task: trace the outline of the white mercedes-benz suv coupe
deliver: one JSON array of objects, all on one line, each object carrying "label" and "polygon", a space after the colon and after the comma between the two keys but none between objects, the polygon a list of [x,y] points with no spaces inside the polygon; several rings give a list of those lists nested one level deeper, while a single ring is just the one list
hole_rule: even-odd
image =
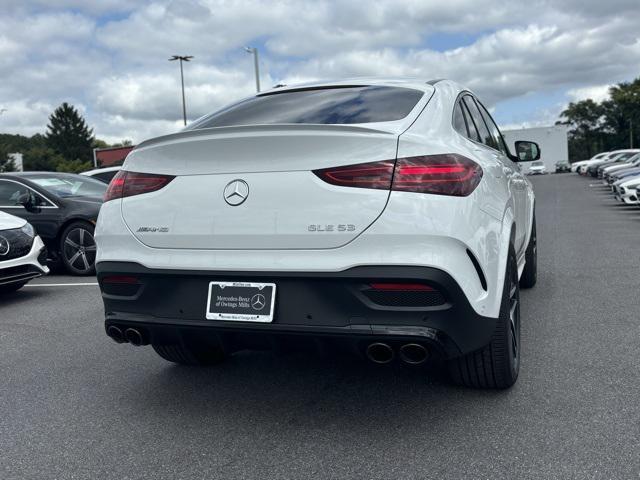
[{"label": "white mercedes-benz suv coupe", "polygon": [[240,349],[340,346],[357,350],[376,363],[399,361],[420,365],[432,357],[447,361],[454,382],[474,387],[507,388],[515,382],[521,365],[519,286],[530,287],[536,283],[536,238],[533,189],[516,164],[540,158],[537,143],[516,142],[513,156],[487,110],[470,91],[450,81],[357,80],[279,87],[243,100],[197,120],[181,132],[145,141],[130,153],[122,169],[111,182],[96,227],[98,279],[104,301],[106,334],[118,342],[152,346],[163,359],[183,364],[209,365]]}]

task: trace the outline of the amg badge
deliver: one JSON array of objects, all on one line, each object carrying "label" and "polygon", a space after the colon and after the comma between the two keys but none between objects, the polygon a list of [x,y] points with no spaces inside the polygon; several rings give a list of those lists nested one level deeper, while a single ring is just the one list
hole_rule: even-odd
[{"label": "amg badge", "polygon": [[352,224],[323,224],[325,225],[318,224],[308,225],[308,231],[311,232],[352,232],[356,230],[356,226]]},{"label": "amg badge", "polygon": [[142,226],[137,229],[137,233],[165,233],[169,232],[169,227],[152,227]]}]

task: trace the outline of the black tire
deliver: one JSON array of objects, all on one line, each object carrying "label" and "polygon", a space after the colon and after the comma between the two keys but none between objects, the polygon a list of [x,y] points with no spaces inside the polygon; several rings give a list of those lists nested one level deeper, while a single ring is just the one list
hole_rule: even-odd
[{"label": "black tire", "polygon": [[520,365],[520,321],[519,288],[515,250],[510,246],[500,312],[492,338],[489,344],[479,350],[449,361],[449,371],[451,378],[454,383],[468,387],[494,389],[505,389],[510,387],[517,381]]},{"label": "black tire", "polygon": [[537,282],[537,243],[536,222],[535,211],[534,213],[532,223],[532,229],[530,239],[525,254],[525,266],[520,281],[520,288],[532,288]]},{"label": "black tire", "polygon": [[158,355],[167,361],[183,365],[194,366],[209,366],[217,364],[223,361],[225,356],[221,347],[215,345],[199,346],[187,346],[175,344],[169,345],[152,344],[153,348]]},{"label": "black tire", "polygon": [[14,284],[4,285],[0,286],[0,294],[12,293],[22,288],[26,283],[25,281],[24,283],[20,283]]},{"label": "black tire", "polygon": [[94,237],[94,226],[87,222],[78,221],[68,225],[61,234],[59,247],[61,260],[64,267],[67,272],[73,275],[95,275],[96,244]]}]

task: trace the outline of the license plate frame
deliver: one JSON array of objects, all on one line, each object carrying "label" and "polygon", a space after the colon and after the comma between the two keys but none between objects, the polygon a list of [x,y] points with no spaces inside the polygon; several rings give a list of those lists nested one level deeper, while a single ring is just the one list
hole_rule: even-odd
[{"label": "license plate frame", "polygon": [[207,320],[215,320],[241,322],[272,323],[275,309],[276,283],[221,281],[209,281],[205,316]]}]

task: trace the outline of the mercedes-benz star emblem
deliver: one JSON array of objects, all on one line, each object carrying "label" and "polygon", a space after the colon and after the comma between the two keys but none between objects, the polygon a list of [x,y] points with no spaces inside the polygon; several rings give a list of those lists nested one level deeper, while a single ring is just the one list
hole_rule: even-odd
[{"label": "mercedes-benz star emblem", "polygon": [[4,237],[0,235],[0,256],[5,256],[9,253],[10,249],[10,245],[8,240]]},{"label": "mercedes-benz star emblem", "polygon": [[232,181],[227,184],[224,190],[224,198],[227,203],[232,206],[237,206],[243,203],[247,198],[249,194],[249,185],[243,180],[237,179]]},{"label": "mercedes-benz star emblem", "polygon": [[262,310],[266,304],[266,300],[263,294],[255,294],[251,299],[251,305],[254,310]]}]

